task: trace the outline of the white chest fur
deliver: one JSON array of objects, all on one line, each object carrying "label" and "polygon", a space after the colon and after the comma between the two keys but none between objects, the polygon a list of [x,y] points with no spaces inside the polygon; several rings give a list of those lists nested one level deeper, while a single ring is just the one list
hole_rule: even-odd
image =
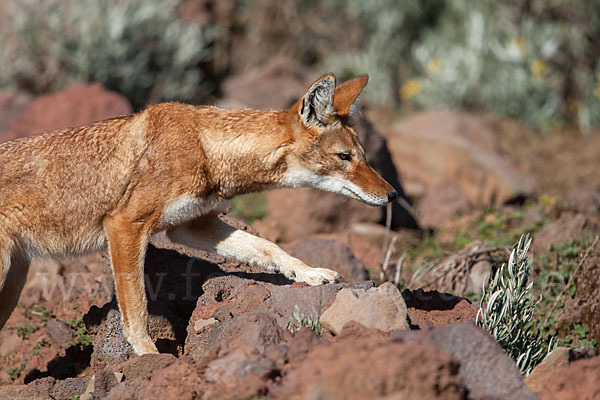
[{"label": "white chest fur", "polygon": [[174,200],[167,205],[160,220],[160,225],[168,225],[172,226],[179,225],[192,220],[215,210],[221,212],[226,210],[229,206],[230,201],[224,199],[217,195],[212,195],[206,198],[197,198],[190,196],[183,196]]}]

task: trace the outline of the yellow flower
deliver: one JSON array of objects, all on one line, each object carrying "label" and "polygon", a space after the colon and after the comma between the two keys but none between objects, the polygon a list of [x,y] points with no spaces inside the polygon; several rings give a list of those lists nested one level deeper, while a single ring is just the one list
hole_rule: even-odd
[{"label": "yellow flower", "polygon": [[547,64],[543,61],[539,59],[534,59],[530,65],[530,69],[532,73],[532,74],[538,78],[542,78],[544,73],[547,71]]},{"label": "yellow flower", "polygon": [[600,100],[600,84],[598,84],[595,89],[594,92],[595,97],[599,100]]},{"label": "yellow flower", "polygon": [[408,100],[413,97],[420,92],[422,88],[421,83],[419,79],[408,79],[402,86],[399,91],[399,94],[402,100]]},{"label": "yellow flower", "polygon": [[524,42],[523,38],[519,37],[517,37],[512,39],[511,40],[511,45],[513,45],[522,51],[524,46]]},{"label": "yellow flower", "polygon": [[426,69],[428,75],[432,76],[437,74],[441,68],[441,63],[440,59],[436,58],[432,58],[427,64]]}]

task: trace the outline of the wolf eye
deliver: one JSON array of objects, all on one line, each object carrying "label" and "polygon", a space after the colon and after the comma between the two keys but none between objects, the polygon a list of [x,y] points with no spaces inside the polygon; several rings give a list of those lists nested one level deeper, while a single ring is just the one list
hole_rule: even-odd
[{"label": "wolf eye", "polygon": [[337,153],[337,156],[342,160],[347,161],[351,161],[352,158],[350,153],[348,151],[345,151]]}]

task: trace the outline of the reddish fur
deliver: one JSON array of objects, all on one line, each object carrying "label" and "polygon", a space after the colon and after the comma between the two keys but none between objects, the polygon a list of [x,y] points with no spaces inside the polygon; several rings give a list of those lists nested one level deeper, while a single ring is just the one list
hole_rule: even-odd
[{"label": "reddish fur", "polygon": [[[115,277],[117,293],[127,337],[136,341],[144,332],[131,332],[141,327],[130,324],[130,318],[146,318],[146,303],[141,275],[146,244],[150,234],[174,227],[162,217],[170,203],[182,197],[229,199],[236,195],[281,186],[290,162],[295,159],[321,165],[320,175],[336,174],[350,180],[365,190],[382,196],[393,189],[368,166],[355,133],[336,116],[326,128],[307,130],[298,119],[298,104],[285,111],[226,110],[170,102],[152,106],[137,114],[94,123],[88,126],[67,129],[31,138],[0,144],[0,328],[4,323],[17,302],[14,293],[20,292],[26,268],[21,268],[17,279],[5,271],[12,264],[2,259],[8,254],[12,259],[42,255],[56,256],[102,250],[108,241]],[[352,83],[339,86],[334,94],[341,118],[348,113],[351,105],[367,82],[363,77]],[[339,146],[352,150],[354,157],[351,167],[342,166],[333,153]],[[139,352],[152,352],[148,346]]]}]

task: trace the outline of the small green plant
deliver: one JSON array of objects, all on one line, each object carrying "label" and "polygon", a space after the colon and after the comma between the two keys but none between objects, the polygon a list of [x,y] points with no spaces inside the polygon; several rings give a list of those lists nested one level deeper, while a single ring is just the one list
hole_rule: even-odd
[{"label": "small green plant", "polygon": [[293,333],[298,332],[301,328],[306,327],[310,329],[315,333],[320,336],[322,331],[322,326],[319,320],[318,316],[314,317],[311,315],[307,315],[303,313],[300,309],[298,305],[295,305],[293,316],[289,321],[287,325],[287,329]]},{"label": "small green plant", "polygon": [[32,333],[36,332],[39,328],[39,326],[34,326],[27,324],[24,325],[16,327],[17,335],[17,336],[22,338],[23,340],[27,340]]},{"label": "small green plant", "polygon": [[38,340],[34,346],[33,351],[26,360],[21,361],[17,367],[11,368],[8,371],[8,375],[13,381],[19,378],[21,374],[31,359],[35,356],[39,355],[39,351],[41,348],[48,347],[49,345],[45,338],[40,339],[42,340]]},{"label": "small green plant", "polygon": [[70,343],[70,345],[77,345],[88,346],[92,344],[92,340],[88,333],[86,326],[84,325],[82,317],[81,317],[70,320],[63,320],[61,321],[70,327],[75,330],[76,337],[74,342]]},{"label": "small green plant", "polygon": [[21,362],[18,367],[8,369],[8,375],[13,381],[19,378],[21,374],[25,368],[29,360],[27,360]]},{"label": "small green plant", "polygon": [[41,304],[39,305],[33,306],[27,310],[27,317],[31,316],[36,318],[41,322],[45,322],[50,318],[54,317],[54,314],[46,309],[46,305],[45,304]]},{"label": "small green plant", "polygon": [[571,335],[567,336],[561,340],[561,345],[575,347],[596,346],[597,342],[594,338],[591,340],[587,338],[589,331],[589,327],[585,324],[576,324],[571,331]]},{"label": "small green plant", "polygon": [[88,333],[87,329],[85,326],[81,326],[76,332],[76,341],[75,339],[76,344],[80,344],[83,346],[87,346],[92,345],[92,340]]},{"label": "small green plant", "polygon": [[177,15],[177,2],[154,0],[48,0],[40,2],[35,0],[6,0],[1,3],[0,10],[12,18],[4,18],[0,30],[4,43],[0,48],[0,59],[12,61],[0,64],[0,87],[17,88],[39,93],[54,91],[75,82],[96,81],[127,96],[137,109],[150,102],[175,99],[191,101],[202,99],[211,89],[207,84],[205,67],[201,64],[211,58],[211,44],[216,36],[216,30],[208,24],[204,25],[182,21]]},{"label": "small green plant", "polygon": [[531,371],[556,345],[554,337],[549,340],[540,338],[540,333],[533,328],[534,304],[531,292],[534,283],[529,283],[529,278],[532,260],[528,253],[531,243],[529,236],[522,236],[518,243],[512,248],[508,263],[493,271],[483,292],[481,300],[481,307],[478,312],[476,321],[477,325],[489,331],[496,339],[501,346],[516,362],[522,373],[527,376]]}]

